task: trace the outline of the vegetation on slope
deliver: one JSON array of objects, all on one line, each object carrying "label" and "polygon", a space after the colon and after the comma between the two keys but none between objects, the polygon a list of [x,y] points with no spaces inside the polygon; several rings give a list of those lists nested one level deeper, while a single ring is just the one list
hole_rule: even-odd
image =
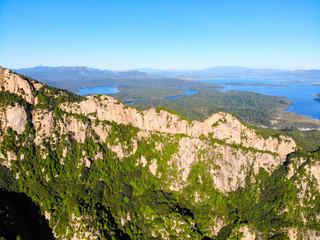
[{"label": "vegetation on slope", "polygon": [[[300,179],[305,172],[302,166],[294,179],[285,179],[288,169],[285,164],[269,176],[262,168],[257,176],[248,175],[246,187],[238,189],[225,195],[214,189],[211,178],[202,178],[203,184],[199,186],[197,176],[206,176],[206,167],[200,163],[194,166],[189,177],[190,185],[180,194],[173,192],[164,191],[161,186],[164,179],[154,177],[149,171],[136,165],[137,160],[143,155],[156,158],[163,169],[170,169],[166,164],[171,155],[177,150],[174,143],[177,136],[164,138],[160,135],[155,134],[152,138],[138,142],[138,149],[135,154],[120,161],[109,149],[108,144],[114,143],[116,137],[120,142],[130,145],[135,138],[135,128],[113,123],[105,123],[112,125],[112,134],[106,143],[99,143],[88,137],[83,144],[74,141],[71,135],[67,134],[58,137],[56,143],[49,139],[44,139],[43,144],[48,154],[45,159],[41,156],[39,147],[28,140],[32,135],[32,131],[27,132],[23,135],[18,135],[10,129],[1,145],[1,154],[11,151],[17,152],[18,161],[12,161],[12,175],[19,173],[18,183],[20,190],[30,196],[41,209],[42,213],[51,212],[50,226],[55,226],[55,232],[64,238],[69,238],[79,230],[70,223],[74,217],[79,217],[86,230],[93,228],[99,231],[99,237],[103,239],[141,239],[152,238],[152,232],[158,232],[164,229],[169,233],[171,238],[185,238],[188,234],[192,238],[203,238],[209,236],[208,228],[214,224],[213,217],[225,219],[227,224],[219,232],[216,239],[226,239],[234,230],[245,224],[250,226],[265,238],[273,236],[283,236],[283,229],[294,227],[303,229],[307,228],[320,230],[320,226],[314,218],[314,207],[299,207],[295,179]],[[201,195],[206,195],[209,199],[202,203],[194,204],[189,197],[196,190]],[[155,149],[155,143],[158,139],[167,144],[162,154]],[[11,178],[9,182],[0,184],[7,189],[14,188],[16,180]],[[182,231],[178,234],[171,227],[174,221],[181,221],[179,227]],[[90,168],[80,161],[84,156],[93,161]],[[319,153],[313,153],[303,157],[319,161]],[[119,220],[119,216],[126,218],[129,213],[130,219],[123,226]],[[103,151],[103,159],[92,160],[99,151]],[[308,226],[303,223],[300,216],[302,211],[307,218]],[[312,206],[320,206],[317,199],[318,193],[314,190],[315,202]],[[69,150],[65,159],[63,158],[63,150],[67,146]],[[287,161],[294,161],[296,156],[292,155]],[[257,179],[252,184],[251,177]],[[59,162],[64,159],[64,165]],[[288,207],[290,211],[283,211]],[[68,232],[67,236],[63,235]]]},{"label": "vegetation on slope", "polygon": [[24,193],[19,190],[19,183],[14,177],[12,172],[4,166],[0,165],[0,235],[0,239],[53,239],[52,230],[49,228],[47,220],[40,214],[40,208]]}]

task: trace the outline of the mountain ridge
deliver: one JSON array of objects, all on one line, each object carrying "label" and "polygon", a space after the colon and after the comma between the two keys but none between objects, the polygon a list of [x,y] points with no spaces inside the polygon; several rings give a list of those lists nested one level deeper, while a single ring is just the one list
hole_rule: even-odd
[{"label": "mountain ridge", "polygon": [[198,78],[217,78],[221,77],[223,78],[227,77],[244,78],[278,78],[276,77],[285,78],[299,78],[320,79],[320,69],[314,69],[305,70],[301,69],[293,70],[280,69],[264,68],[260,69],[237,66],[216,66],[208,68],[200,69],[181,70],[167,69],[138,68],[136,69],[116,71],[104,70],[82,66],[70,66],[50,67],[40,66],[30,68],[13,69],[13,71],[35,77],[36,72],[42,72],[55,71],[63,72],[64,71],[72,71],[85,73],[86,72],[105,73],[105,75],[102,74],[97,77],[124,78],[146,78],[165,77]]},{"label": "mountain ridge", "polygon": [[193,78],[231,78],[233,77],[238,78],[278,78],[276,77],[285,78],[301,78],[320,79],[320,70],[316,69],[306,70],[296,70],[274,69],[258,69],[236,66],[215,66],[209,68],[193,70],[169,70],[153,69],[143,68],[138,70],[152,74],[156,76],[178,77]]},{"label": "mountain ridge", "polygon": [[292,138],[280,135],[264,137],[254,130],[238,121],[232,114],[216,113],[202,122],[188,120],[163,108],[151,109],[142,111],[126,105],[111,97],[102,95],[83,97],[40,83],[33,79],[18,75],[0,67],[0,131],[0,163],[9,169],[19,183],[20,191],[28,195],[38,205],[57,239],[145,239],[149,238],[174,239],[223,239],[234,237],[253,239],[260,236],[265,238],[286,236],[292,239],[310,239],[320,235],[319,217],[317,213],[319,208],[320,154],[300,152]]}]

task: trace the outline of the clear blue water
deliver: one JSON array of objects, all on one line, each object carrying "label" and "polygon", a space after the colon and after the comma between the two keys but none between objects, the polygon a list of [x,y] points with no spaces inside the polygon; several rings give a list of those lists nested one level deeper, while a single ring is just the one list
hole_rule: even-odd
[{"label": "clear blue water", "polygon": [[[286,110],[296,113],[309,116],[315,119],[320,119],[320,102],[313,100],[320,91],[320,80],[309,81],[307,80],[297,80],[271,79],[255,79],[244,78],[240,79],[213,79],[197,80],[200,81],[210,83],[217,83],[226,88],[219,90],[222,92],[233,90],[248,91],[255,92],[268,95],[285,97],[294,103]],[[76,93],[82,95],[99,94],[107,94],[120,92],[115,86],[111,85],[110,86],[106,86],[91,88],[85,88]],[[187,91],[183,91],[184,94],[166,97],[163,99],[171,99],[196,94],[196,91],[189,90]],[[249,85],[252,84],[270,84],[270,86],[263,86]],[[248,85],[236,85],[238,84],[250,84]],[[129,102],[125,104],[133,104]]]},{"label": "clear blue water", "polygon": [[124,104],[126,105],[130,105],[134,103],[134,101],[125,101]]},{"label": "clear blue water", "polygon": [[86,88],[80,89],[80,91],[76,93],[78,94],[81,95],[101,94],[119,93],[117,92],[119,92],[117,88],[115,86],[111,85],[109,86],[104,86],[92,88]]},{"label": "clear blue water", "polygon": [[171,96],[167,97],[162,98],[164,99],[169,99],[180,98],[180,97],[192,95],[197,94],[197,92],[192,90],[185,90],[187,91],[183,91],[181,92],[185,94]]},{"label": "clear blue water", "polygon": [[[296,80],[270,79],[249,79],[246,78],[242,79],[213,79],[197,80],[202,82],[211,83],[218,83],[225,87],[224,89],[220,89],[221,92],[224,92],[232,90],[249,91],[268,95],[285,97],[294,103],[286,110],[299,114],[309,116],[315,119],[320,119],[320,102],[313,100],[320,91],[320,80],[309,81],[307,80]],[[240,83],[241,84],[273,84],[269,86],[263,86],[247,85],[245,86],[235,85]]]}]

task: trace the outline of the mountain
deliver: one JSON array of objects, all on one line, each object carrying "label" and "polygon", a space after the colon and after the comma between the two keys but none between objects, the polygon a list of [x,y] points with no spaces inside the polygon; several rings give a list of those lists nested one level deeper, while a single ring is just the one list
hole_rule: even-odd
[{"label": "mountain", "polygon": [[[7,239],[34,239],[31,232],[18,228],[29,219],[15,204],[10,205],[9,194],[23,194],[39,208],[34,208],[47,222],[53,236],[48,233],[42,239],[252,239],[315,239],[320,237],[320,187],[320,151],[306,152],[291,138],[274,131],[259,132],[240,122],[231,114],[219,112],[202,121],[191,121],[163,108],[141,110],[128,106],[110,96],[102,95],[82,97],[67,91],[48,86],[33,79],[16,74],[7,69],[0,68],[0,188],[6,194],[0,196],[0,201],[7,203],[0,205],[0,237]],[[8,226],[17,231],[6,231]],[[36,226],[40,233],[42,226]]]},{"label": "mountain", "polygon": [[28,68],[14,69],[13,71],[17,72],[17,73],[37,79],[52,86],[54,86],[68,89],[73,91],[77,91],[81,88],[92,87],[91,85],[94,84],[93,87],[100,86],[100,85],[104,86],[103,82],[107,80],[112,80],[114,81],[126,79],[128,80],[139,79],[151,79],[154,77],[150,74],[145,73],[138,71],[129,71],[117,72],[106,70],[101,70],[92,68],[84,67],[64,67],[66,66],[58,67],[52,67],[39,66],[32,68]]},{"label": "mountain", "polygon": [[32,68],[24,68],[12,70],[20,74],[21,74],[36,78],[43,81],[51,81],[56,80],[54,81],[76,80],[80,81],[83,80],[105,78],[118,79],[147,78],[152,78],[152,75],[138,71],[124,71],[118,72],[106,70],[101,70],[92,68],[84,67],[85,66],[79,67],[75,66],[75,67],[66,66],[58,67],[54,67],[39,66]]},{"label": "mountain", "polygon": [[20,74],[37,79],[51,86],[67,89],[70,91],[77,92],[81,89],[86,88],[91,88],[112,85],[116,86],[118,88],[126,88],[126,89],[135,87],[154,88],[159,88],[166,89],[170,88],[183,89],[188,89],[196,87],[216,87],[216,84],[206,84],[194,81],[187,81],[179,79],[172,79],[165,77],[155,77],[150,74],[141,72],[136,70],[132,71],[115,72],[106,70],[102,70],[84,67],[47,67],[39,66],[33,68],[15,69],[14,71]]},{"label": "mountain", "polygon": [[320,79],[320,70],[288,70],[266,69],[254,69],[236,66],[217,66],[213,67],[199,70],[165,70],[145,68],[137,70],[151,74],[155,76],[177,77],[192,78],[291,78],[316,79]]},{"label": "mountain", "polygon": [[[51,86],[67,89],[73,92],[77,92],[81,89],[99,87],[110,85],[114,85],[118,88],[149,87],[174,88],[178,85],[180,89],[188,89],[188,86],[195,86],[204,87],[197,81],[183,81],[186,80],[212,78],[273,78],[302,79],[320,80],[320,70],[297,70],[293,71],[285,70],[263,69],[252,69],[243,67],[225,66],[220,66],[199,70],[165,70],[145,68],[126,71],[117,71],[101,70],[92,68],[75,66],[75,67],[66,66],[58,67],[52,67],[38,66],[33,68],[29,68],[13,69],[14,72],[37,79]],[[218,87],[212,84],[208,87]]]}]

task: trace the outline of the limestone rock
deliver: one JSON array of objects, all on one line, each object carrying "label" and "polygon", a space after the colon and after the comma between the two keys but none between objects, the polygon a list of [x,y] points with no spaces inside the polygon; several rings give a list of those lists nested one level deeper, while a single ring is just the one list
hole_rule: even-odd
[{"label": "limestone rock", "polygon": [[11,127],[13,130],[17,131],[18,134],[22,134],[23,133],[25,129],[25,125],[28,121],[27,119],[27,115],[26,111],[23,107],[16,105],[14,106],[8,106],[6,109],[6,113],[7,127]]},{"label": "limestone rock", "polygon": [[[22,78],[20,75],[11,73],[12,72],[8,69],[7,69],[0,67],[0,90],[4,91],[8,91],[16,94],[22,96],[25,100],[31,104],[34,104],[35,102],[34,92],[34,88],[33,84]],[[37,88],[39,88],[41,83],[37,83]]]},{"label": "limestone rock", "polygon": [[134,108],[128,107],[111,97],[107,96],[89,96],[83,101],[75,103],[65,103],[60,106],[64,111],[82,114],[94,120],[95,116],[101,121],[105,120],[109,121],[113,121],[119,124],[131,125],[145,131],[158,131],[166,133],[179,134],[185,134],[194,137],[198,137],[202,135],[208,136],[211,133],[215,139],[225,140],[228,144],[240,144],[246,147],[251,147],[258,150],[274,152],[282,156],[285,156],[296,149],[296,144],[290,137],[280,136],[279,139],[270,137],[266,139],[259,135],[253,130],[240,123],[235,117],[230,114],[224,113],[215,113],[203,122],[183,120],[178,116],[163,110],[158,112],[154,109],[139,111]]}]

